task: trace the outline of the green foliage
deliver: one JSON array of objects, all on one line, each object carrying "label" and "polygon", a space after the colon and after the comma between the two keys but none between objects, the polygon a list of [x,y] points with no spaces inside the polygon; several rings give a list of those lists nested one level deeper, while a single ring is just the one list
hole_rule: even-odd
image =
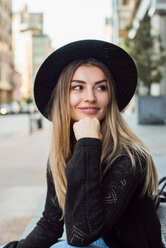
[{"label": "green foliage", "polygon": [[[147,16],[140,24],[140,27],[138,28],[136,36],[133,39],[125,38],[123,47],[131,56],[135,62],[137,67],[138,73],[139,83],[142,82],[144,86],[146,86],[148,90],[148,94],[150,95],[150,90],[152,83],[159,83],[161,80],[163,76],[162,67],[166,62],[166,57],[165,50],[161,43],[161,36],[152,34],[151,30],[151,24],[150,20]],[[131,26],[127,28],[130,30]]]},{"label": "green foliage", "polygon": [[28,98],[24,98],[24,102],[28,104],[33,102],[33,99],[30,97],[26,97]]}]

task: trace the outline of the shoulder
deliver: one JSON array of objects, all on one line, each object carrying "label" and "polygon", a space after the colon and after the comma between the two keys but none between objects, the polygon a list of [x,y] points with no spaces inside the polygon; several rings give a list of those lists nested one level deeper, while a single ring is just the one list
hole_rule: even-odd
[{"label": "shoulder", "polygon": [[116,158],[112,164],[108,165],[107,166],[107,173],[109,173],[109,172],[115,175],[122,175],[122,174],[126,176],[135,177],[144,176],[146,173],[146,159],[141,155],[135,153],[130,156],[129,155],[127,152],[124,152]]}]

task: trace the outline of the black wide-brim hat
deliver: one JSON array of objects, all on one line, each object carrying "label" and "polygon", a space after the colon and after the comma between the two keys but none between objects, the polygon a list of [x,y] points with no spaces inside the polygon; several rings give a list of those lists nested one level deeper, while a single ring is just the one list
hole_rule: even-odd
[{"label": "black wide-brim hat", "polygon": [[[52,106],[49,102],[54,88],[63,69],[74,60],[88,58],[94,58],[98,60],[107,66],[114,80],[115,86],[115,93],[118,107],[120,111],[124,109],[127,105],[131,99],[134,94],[136,88],[137,82],[137,72],[135,64],[131,57],[121,48],[111,43],[105,41],[97,40],[80,40],[68,44],[56,50],[50,55],[46,59],[40,67],[35,79],[34,88],[34,98],[38,109],[44,117],[45,116],[48,120],[51,110]],[[49,103],[49,111],[47,108]]]}]

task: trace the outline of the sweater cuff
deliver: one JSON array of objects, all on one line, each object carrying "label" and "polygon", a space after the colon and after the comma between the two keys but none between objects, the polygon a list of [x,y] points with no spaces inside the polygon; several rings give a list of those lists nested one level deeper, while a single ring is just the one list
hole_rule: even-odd
[{"label": "sweater cuff", "polygon": [[70,181],[74,176],[75,175],[77,179],[81,180],[85,180],[89,179],[89,175],[93,175],[91,178],[92,181],[93,176],[98,175],[99,175],[100,168],[100,164],[102,148],[102,143],[100,139],[94,138],[81,138],[76,143],[73,155],[71,159],[68,163],[66,167],[66,175],[68,180]]},{"label": "sweater cuff", "polygon": [[[96,165],[96,162],[99,161],[100,161],[102,149],[102,143],[100,139],[94,138],[82,138],[78,140],[75,146],[74,152],[72,160],[77,161],[78,156],[81,157],[83,156],[85,160],[89,159],[87,160],[89,161],[85,161],[91,164],[91,166]],[[84,154],[81,154],[82,153]]]},{"label": "sweater cuff", "polygon": [[76,143],[75,149],[77,149],[77,147],[79,147],[83,145],[84,146],[98,146],[98,148],[100,148],[102,144],[101,140],[97,138],[90,138],[84,137],[86,138],[80,138]]}]

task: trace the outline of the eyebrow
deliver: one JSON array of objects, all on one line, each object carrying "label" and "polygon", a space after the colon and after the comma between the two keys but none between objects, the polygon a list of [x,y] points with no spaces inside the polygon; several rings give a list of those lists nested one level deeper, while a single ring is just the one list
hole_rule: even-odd
[{"label": "eyebrow", "polygon": [[[85,84],[87,82],[80,80],[75,79],[70,81],[72,82],[70,83],[76,82]],[[104,80],[96,81],[95,84],[99,84],[104,82],[108,82],[107,81],[106,79],[102,79]]]}]

